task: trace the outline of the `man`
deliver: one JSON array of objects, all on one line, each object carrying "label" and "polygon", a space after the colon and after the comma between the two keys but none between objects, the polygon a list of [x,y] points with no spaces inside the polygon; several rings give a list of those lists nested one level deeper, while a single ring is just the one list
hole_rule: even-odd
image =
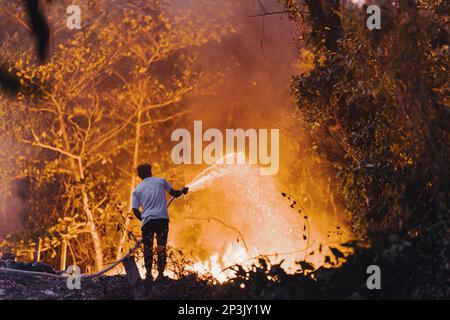
[{"label": "man", "polygon": [[[147,275],[147,284],[152,282],[153,245],[154,237],[156,236],[157,245],[158,267],[158,279],[162,279],[166,264],[166,248],[168,233],[169,220],[165,192],[167,192],[173,197],[178,197],[189,192],[187,186],[180,190],[174,190],[166,179],[152,177],[151,164],[142,164],[137,167],[137,173],[142,181],[135,189],[132,196],[132,209],[135,216],[141,221],[142,235],[144,246],[144,258]],[[138,210],[142,207],[142,212]]]}]

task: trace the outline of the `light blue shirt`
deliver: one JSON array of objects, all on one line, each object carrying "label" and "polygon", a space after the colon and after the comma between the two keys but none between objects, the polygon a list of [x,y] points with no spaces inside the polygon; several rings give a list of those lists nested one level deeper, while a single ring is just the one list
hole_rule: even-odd
[{"label": "light blue shirt", "polygon": [[169,220],[167,209],[167,202],[165,192],[169,191],[173,188],[168,181],[164,179],[155,177],[146,178],[134,189],[132,197],[132,209],[138,209],[142,207],[141,221],[143,227],[150,219],[165,219]]}]

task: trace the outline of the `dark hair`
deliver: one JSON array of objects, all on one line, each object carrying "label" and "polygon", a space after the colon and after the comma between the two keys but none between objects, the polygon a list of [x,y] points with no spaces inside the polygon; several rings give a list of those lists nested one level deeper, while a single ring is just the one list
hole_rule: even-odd
[{"label": "dark hair", "polygon": [[148,177],[151,177],[151,170],[152,168],[150,164],[140,164],[139,166],[138,164],[137,170],[138,176],[142,179],[144,179]]}]

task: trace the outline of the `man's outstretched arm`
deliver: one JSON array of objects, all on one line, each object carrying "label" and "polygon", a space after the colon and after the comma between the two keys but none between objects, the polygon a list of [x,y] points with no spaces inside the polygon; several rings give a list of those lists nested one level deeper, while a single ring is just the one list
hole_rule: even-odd
[{"label": "man's outstretched arm", "polygon": [[184,188],[180,190],[176,190],[172,188],[170,189],[169,193],[172,197],[177,198],[184,194],[187,194],[189,190],[189,188],[188,187],[184,187]]},{"label": "man's outstretched arm", "polygon": [[136,208],[132,208],[133,213],[136,217],[137,219],[141,221],[142,217],[141,219],[141,211],[140,213],[139,209]]}]

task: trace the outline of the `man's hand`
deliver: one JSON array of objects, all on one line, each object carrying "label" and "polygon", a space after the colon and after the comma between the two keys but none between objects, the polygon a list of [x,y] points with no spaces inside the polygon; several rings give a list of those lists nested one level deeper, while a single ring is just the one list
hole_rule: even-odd
[{"label": "man's hand", "polygon": [[141,221],[142,220],[141,215],[141,211],[140,213],[139,209],[133,208],[132,210],[134,214],[136,217],[137,218]]},{"label": "man's hand", "polygon": [[179,190],[171,189],[169,192],[169,194],[173,197],[177,198],[184,194],[187,194],[188,193],[188,189],[190,188],[186,187],[182,188],[184,189]]}]

